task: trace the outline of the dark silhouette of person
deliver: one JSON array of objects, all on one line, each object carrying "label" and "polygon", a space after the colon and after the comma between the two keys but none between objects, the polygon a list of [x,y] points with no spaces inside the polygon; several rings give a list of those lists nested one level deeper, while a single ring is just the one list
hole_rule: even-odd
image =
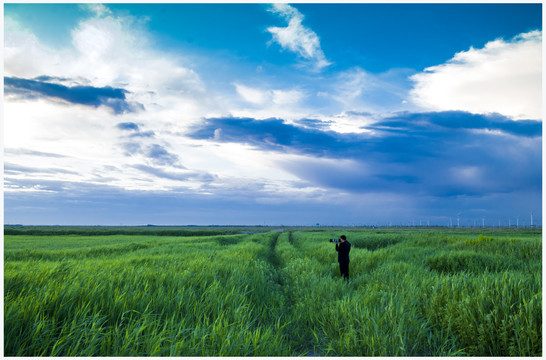
[{"label": "dark silhouette of person", "polygon": [[340,242],[336,244],[336,250],[338,253],[338,260],[340,267],[340,271],[341,275],[345,280],[349,281],[349,254],[351,245],[346,239],[346,235],[340,235]]}]

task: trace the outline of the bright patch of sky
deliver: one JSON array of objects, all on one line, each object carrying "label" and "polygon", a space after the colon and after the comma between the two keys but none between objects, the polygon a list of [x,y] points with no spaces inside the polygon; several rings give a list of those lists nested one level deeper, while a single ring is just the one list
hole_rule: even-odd
[{"label": "bright patch of sky", "polygon": [[296,224],[305,225],[410,224],[420,220],[447,226],[458,215],[470,224],[478,218],[492,225],[507,225],[533,213],[535,222],[540,218],[542,191],[542,4],[46,4],[4,4],[4,162],[5,222],[31,224]]}]

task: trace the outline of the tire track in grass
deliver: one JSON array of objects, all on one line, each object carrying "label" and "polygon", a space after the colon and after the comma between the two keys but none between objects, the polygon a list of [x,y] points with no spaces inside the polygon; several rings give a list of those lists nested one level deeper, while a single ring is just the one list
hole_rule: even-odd
[{"label": "tire track in grass", "polygon": [[270,247],[268,255],[268,260],[273,266],[274,270],[278,273],[278,269],[279,271],[281,265],[281,261],[278,256],[276,252],[277,242],[278,244],[278,239],[281,235],[280,233],[276,233],[273,238],[273,239],[270,244]]},{"label": "tire track in grass", "polygon": [[301,346],[299,343],[294,341],[297,328],[294,319],[298,318],[294,316],[293,307],[295,302],[294,297],[289,288],[288,283],[289,279],[286,279],[283,273],[283,269],[286,264],[284,259],[279,256],[278,246],[279,242],[279,238],[286,236],[289,241],[291,240],[291,232],[286,233],[277,233],[275,235],[270,243],[270,247],[268,251],[267,259],[270,264],[275,275],[275,281],[279,286],[280,292],[284,300],[282,308],[278,309],[278,316],[277,321],[283,321],[282,330],[282,337],[289,345],[290,350],[288,355],[294,356],[293,349]]},{"label": "tire track in grass", "polygon": [[[295,251],[297,262],[288,265],[290,266],[295,265],[301,269],[301,265],[305,267],[305,271],[297,272],[298,280],[300,284],[299,288],[293,288],[292,291],[297,291],[293,295],[299,305],[295,307],[301,309],[293,315],[299,320],[295,330],[299,338],[299,352],[298,356],[313,357],[320,357],[330,355],[323,350],[327,339],[315,317],[322,311],[318,309],[311,309],[309,307],[328,300],[322,296],[321,289],[323,285],[323,281],[328,281],[329,278],[333,278],[329,271],[324,272],[325,263],[316,255],[316,249],[309,248],[304,242],[299,233],[296,234],[291,234],[290,240],[290,244]],[[321,280],[317,283],[317,275]],[[309,303],[310,300],[313,304]]]},{"label": "tire track in grass", "polygon": [[292,356],[321,356],[324,354],[319,353],[317,348],[307,341],[312,337],[314,333],[312,329],[303,329],[301,322],[302,318],[298,312],[297,308],[298,302],[297,295],[294,291],[295,281],[290,274],[290,269],[294,261],[298,262],[303,259],[298,252],[302,250],[295,246],[292,232],[288,232],[276,236],[270,245],[269,260],[277,275],[278,280],[277,282],[280,286],[280,290],[285,300],[283,309],[279,309],[279,318],[284,318],[284,323],[282,329],[283,335],[290,347]]}]

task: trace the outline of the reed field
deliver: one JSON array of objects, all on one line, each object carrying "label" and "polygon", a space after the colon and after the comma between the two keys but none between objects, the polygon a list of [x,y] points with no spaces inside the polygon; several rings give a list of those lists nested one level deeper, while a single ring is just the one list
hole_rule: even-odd
[{"label": "reed field", "polygon": [[[6,227],[4,239],[4,355],[11,356],[542,356],[542,229],[401,229],[393,228],[290,228],[281,233],[264,228],[32,228]],[[352,245],[349,282],[341,279],[334,245],[327,240],[345,234]]]}]

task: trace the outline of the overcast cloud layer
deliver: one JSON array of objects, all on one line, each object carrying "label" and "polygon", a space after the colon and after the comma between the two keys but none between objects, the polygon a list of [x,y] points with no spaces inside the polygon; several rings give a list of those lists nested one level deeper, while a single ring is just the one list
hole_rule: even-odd
[{"label": "overcast cloud layer", "polygon": [[349,67],[336,67],[336,53],[327,53],[319,30],[311,27],[304,12],[288,4],[253,5],[252,11],[261,11],[271,21],[252,28],[264,41],[254,44],[271,57],[247,62],[223,49],[202,50],[190,44],[177,48],[160,46],[159,33],[150,31],[147,18],[114,11],[105,5],[94,4],[76,8],[85,13],[70,30],[70,42],[55,46],[39,37],[23,20],[6,12],[4,56],[4,210],[6,223],[43,224],[288,224],[311,225],[414,224],[421,221],[448,226],[458,215],[468,225],[482,220],[491,225],[525,223],[533,213],[536,225],[541,213],[542,183],[542,29],[531,29],[509,38],[495,37],[482,46],[454,50],[452,59],[420,69],[394,68],[384,72],[369,72],[359,60]]}]

